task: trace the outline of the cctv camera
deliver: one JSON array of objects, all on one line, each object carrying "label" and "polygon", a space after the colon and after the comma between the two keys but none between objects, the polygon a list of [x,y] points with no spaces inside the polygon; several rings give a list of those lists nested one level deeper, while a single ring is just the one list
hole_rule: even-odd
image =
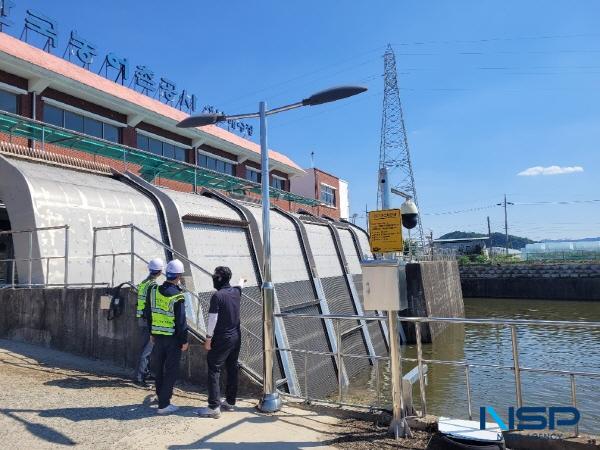
[{"label": "cctv camera", "polygon": [[418,223],[418,210],[416,204],[410,199],[406,200],[401,206],[401,210],[402,222],[403,226],[408,229],[412,229],[416,227]]}]

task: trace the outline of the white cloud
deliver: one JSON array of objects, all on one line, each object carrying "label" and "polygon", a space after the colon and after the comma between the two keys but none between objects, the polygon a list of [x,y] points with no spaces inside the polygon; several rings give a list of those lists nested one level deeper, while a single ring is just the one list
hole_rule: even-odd
[{"label": "white cloud", "polygon": [[576,173],[582,172],[584,171],[583,167],[579,166],[570,166],[562,167],[554,165],[546,167],[540,166],[531,167],[517,174],[520,176],[527,176],[550,175],[558,175]]}]

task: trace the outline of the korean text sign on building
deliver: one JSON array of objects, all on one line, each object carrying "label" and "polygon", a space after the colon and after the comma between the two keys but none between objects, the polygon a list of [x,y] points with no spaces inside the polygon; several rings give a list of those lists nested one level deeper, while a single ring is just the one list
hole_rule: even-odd
[{"label": "korean text sign on building", "polygon": [[388,209],[390,210],[370,211],[369,215],[370,244],[372,252],[376,253],[397,252],[403,251],[402,226],[401,212],[400,209]]}]

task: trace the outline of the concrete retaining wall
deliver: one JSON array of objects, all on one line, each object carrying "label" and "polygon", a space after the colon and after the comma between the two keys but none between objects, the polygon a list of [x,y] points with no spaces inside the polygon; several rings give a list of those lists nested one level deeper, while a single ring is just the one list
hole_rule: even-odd
[{"label": "concrete retaining wall", "polygon": [[600,300],[600,264],[506,264],[504,265],[466,265],[460,266],[460,274],[463,293],[465,297],[520,298],[535,299],[592,300]]},{"label": "concrete retaining wall", "polygon": [[[126,299],[125,310],[121,316],[111,321],[107,320],[107,310],[100,310],[100,296],[107,292],[102,289],[16,289],[0,289],[0,337],[29,342],[46,346],[59,350],[113,362],[124,367],[132,369],[132,375],[137,365],[143,339],[135,314],[136,296],[128,289],[122,289],[122,296]],[[180,376],[197,384],[205,385],[206,375],[206,355],[199,342],[191,338],[189,351],[182,356]],[[240,388],[245,394],[257,392],[258,386],[243,374],[240,378]]]},{"label": "concrete retaining wall", "polygon": [[[457,261],[434,261],[408,264],[406,268],[409,308],[401,313],[402,316],[425,317],[464,317],[464,305]],[[432,324],[422,325],[422,341],[427,343],[432,341],[446,326],[445,324]],[[404,323],[402,324],[409,343],[416,343],[415,328],[413,324]]]}]

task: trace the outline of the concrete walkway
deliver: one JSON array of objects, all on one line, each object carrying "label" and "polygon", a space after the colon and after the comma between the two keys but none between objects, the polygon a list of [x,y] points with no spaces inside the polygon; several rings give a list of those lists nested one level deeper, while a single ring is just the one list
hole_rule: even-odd
[{"label": "concrete walkway", "polygon": [[341,428],[336,417],[287,405],[282,412],[272,416],[259,415],[254,408],[257,400],[242,400],[237,411],[223,414],[219,420],[199,418],[192,413],[193,409],[206,403],[206,396],[188,389],[177,390],[173,402],[182,408],[175,416],[158,416],[148,404],[152,392],[133,385],[123,370],[105,363],[19,342],[0,340],[0,447],[5,448],[55,448],[69,446],[100,449],[119,448],[218,449],[229,449],[241,443],[244,449],[328,449],[337,435],[335,429]]}]

